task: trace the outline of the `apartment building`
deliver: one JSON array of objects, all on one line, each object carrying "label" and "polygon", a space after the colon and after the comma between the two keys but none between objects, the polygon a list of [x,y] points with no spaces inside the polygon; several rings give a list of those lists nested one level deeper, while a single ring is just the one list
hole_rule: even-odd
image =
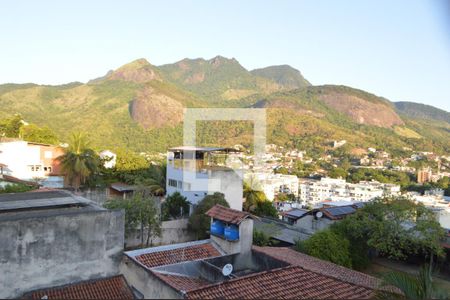
[{"label": "apartment building", "polygon": [[355,201],[360,202],[369,201],[375,198],[384,196],[400,194],[400,186],[393,184],[386,184],[375,181],[361,181],[358,183],[348,183],[343,179],[337,179],[324,177],[319,180],[311,180],[307,179],[301,180],[299,186],[300,190],[299,199],[307,204],[316,205],[324,201]]},{"label": "apartment building", "polygon": [[167,163],[166,190],[168,195],[178,192],[185,197],[192,205],[196,205],[200,201],[207,195],[216,192],[222,193],[232,209],[242,210],[243,194],[242,170],[229,167],[229,162],[234,160],[229,157],[238,154],[239,150],[231,148],[207,147],[199,147],[183,146],[169,149],[167,156]]},{"label": "apartment building", "polygon": [[298,198],[299,181],[298,177],[294,175],[275,174],[272,172],[249,172],[244,175],[244,179],[247,181],[251,180],[255,180],[265,194],[268,200],[273,201],[279,193],[293,194]]}]

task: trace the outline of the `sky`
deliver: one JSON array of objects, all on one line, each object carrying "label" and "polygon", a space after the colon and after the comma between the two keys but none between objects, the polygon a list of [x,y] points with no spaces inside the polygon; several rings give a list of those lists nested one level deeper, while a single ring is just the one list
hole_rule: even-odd
[{"label": "sky", "polygon": [[217,55],[236,58],[248,70],[272,65],[288,64],[297,69],[314,85],[329,84],[341,84],[365,90],[393,101],[410,101],[428,104],[450,111],[450,0],[365,0],[255,1],[218,0],[150,1],[18,1],[0,1],[0,83],[18,83],[61,84],[76,81],[86,82],[137,58],[145,58],[154,65],[172,63],[185,58],[211,58]]}]

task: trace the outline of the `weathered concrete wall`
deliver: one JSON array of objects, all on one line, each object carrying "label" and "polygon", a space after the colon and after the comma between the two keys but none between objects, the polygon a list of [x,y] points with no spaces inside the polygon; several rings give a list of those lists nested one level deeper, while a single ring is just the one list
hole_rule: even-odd
[{"label": "weathered concrete wall", "polygon": [[318,231],[328,228],[330,225],[334,223],[334,221],[324,217],[319,219],[315,219],[315,217],[311,215],[307,215],[297,220],[295,224],[293,226],[298,228],[305,232],[312,234],[313,234]]},{"label": "weathered concrete wall", "polygon": [[[173,220],[167,221],[162,222],[161,227],[161,237],[154,236],[151,238],[151,242],[152,246],[166,245],[171,244],[182,243],[195,240],[195,236],[190,232],[188,230],[188,219],[181,219],[177,220]],[[140,245],[140,233],[137,229],[136,232],[128,235],[126,239],[126,247],[135,247]],[[146,232],[144,232],[144,244],[146,237]]]},{"label": "weathered concrete wall", "polygon": [[139,265],[124,254],[122,262],[120,265],[120,271],[125,277],[129,285],[136,289],[142,294],[143,294],[145,299],[179,299],[184,298],[178,292],[160,280],[152,274],[152,272]]},{"label": "weathered concrete wall", "polygon": [[30,218],[11,218],[0,221],[0,298],[12,298],[19,297],[27,291],[101,277],[114,275],[118,273],[124,242],[124,211],[106,211],[93,211],[52,216],[42,216]]}]

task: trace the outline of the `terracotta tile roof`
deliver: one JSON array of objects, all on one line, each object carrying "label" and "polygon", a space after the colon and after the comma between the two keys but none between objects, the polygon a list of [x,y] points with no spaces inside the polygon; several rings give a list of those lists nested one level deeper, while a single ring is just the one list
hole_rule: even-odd
[{"label": "terracotta tile roof", "polygon": [[172,287],[180,291],[188,291],[197,289],[201,288],[210,284],[210,282],[200,278],[189,277],[185,276],[179,276],[171,274],[166,274],[160,273],[156,271],[152,273],[159,278]]},{"label": "terracotta tile roof", "polygon": [[8,175],[3,174],[2,180],[14,183],[18,183],[25,184],[25,185],[38,187],[39,185],[38,183],[30,181],[24,180],[22,180],[18,178]]},{"label": "terracotta tile roof", "polygon": [[189,292],[185,295],[189,299],[216,299],[220,298],[229,299],[303,299],[367,299],[373,297],[373,290],[368,288],[341,281],[330,277],[306,270],[297,266],[291,266],[283,268],[250,275],[211,285],[195,290]]},{"label": "terracotta tile roof", "polygon": [[246,212],[241,211],[225,207],[217,204],[205,213],[207,215],[213,218],[223,221],[227,223],[234,224],[238,225],[239,224],[245,219],[249,217],[254,218],[256,218],[250,214]]},{"label": "terracotta tile roof", "polygon": [[194,260],[207,258],[216,256],[220,256],[222,254],[210,243],[204,243],[206,244],[195,245],[181,248],[165,250],[157,252],[148,253],[137,256],[134,258],[144,265],[150,268],[164,265],[173,264],[181,262]]},{"label": "terracotta tile roof", "polygon": [[41,299],[45,296],[48,296],[48,299],[134,299],[133,294],[125,279],[122,275],[112,277],[87,281],[69,285],[39,290],[25,294],[23,298],[28,299]]},{"label": "terracotta tile roof", "polygon": [[355,284],[372,289],[378,289],[381,280],[366,274],[340,266],[330,262],[326,261],[301,253],[289,248],[273,247],[263,247],[253,246],[253,249],[268,255],[274,258],[288,263],[295,266],[299,266],[307,270],[324,275],[325,275],[350,283]]}]

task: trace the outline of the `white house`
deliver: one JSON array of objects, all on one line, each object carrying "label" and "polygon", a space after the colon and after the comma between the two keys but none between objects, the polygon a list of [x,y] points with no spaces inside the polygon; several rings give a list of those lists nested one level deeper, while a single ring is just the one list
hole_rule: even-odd
[{"label": "white house", "polygon": [[184,196],[192,205],[196,205],[200,201],[207,195],[219,192],[224,194],[226,200],[232,209],[242,210],[243,194],[242,170],[236,169],[232,169],[228,166],[228,162],[233,160],[228,157],[240,152],[232,148],[199,147],[183,146],[169,149],[167,156],[167,165],[166,190],[168,195],[178,192]]},{"label": "white house", "polygon": [[109,150],[104,150],[99,153],[99,157],[104,161],[104,167],[108,169],[114,168],[116,164],[117,156],[116,154]]},{"label": "white house", "polygon": [[12,141],[0,142],[0,163],[3,165],[2,170],[2,174],[28,181],[39,180],[41,184],[47,187],[62,188],[64,185],[64,179],[59,162],[56,158],[64,152],[59,148],[52,145],[36,143],[19,140],[14,140]]}]

